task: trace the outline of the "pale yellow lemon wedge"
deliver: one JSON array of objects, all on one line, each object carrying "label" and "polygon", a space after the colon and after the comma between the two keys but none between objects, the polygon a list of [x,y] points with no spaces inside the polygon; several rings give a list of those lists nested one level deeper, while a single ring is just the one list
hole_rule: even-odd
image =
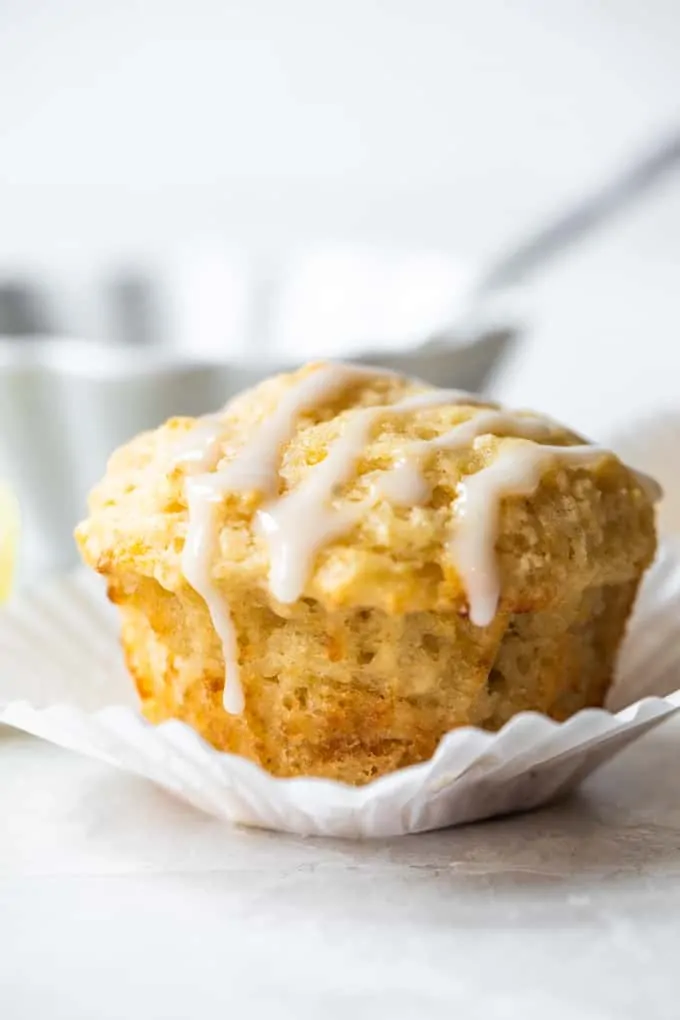
[{"label": "pale yellow lemon wedge", "polygon": [[6,485],[0,482],[0,603],[4,602],[9,596],[12,586],[19,535],[19,508],[13,493]]}]

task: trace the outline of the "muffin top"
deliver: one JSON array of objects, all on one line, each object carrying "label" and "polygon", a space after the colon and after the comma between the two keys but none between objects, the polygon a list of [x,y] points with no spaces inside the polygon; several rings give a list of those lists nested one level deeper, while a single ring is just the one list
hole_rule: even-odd
[{"label": "muffin top", "polygon": [[254,591],[284,616],[300,597],[329,606],[378,607],[393,614],[432,609],[468,614],[477,626],[489,625],[499,607],[516,612],[541,608],[558,598],[565,586],[583,588],[622,581],[639,573],[652,557],[655,544],[652,487],[609,452],[590,445],[549,418],[525,411],[510,413],[468,394],[443,390],[388,372],[351,365],[320,363],[269,380],[233,400],[220,413],[200,419],[177,418],[129,443],[111,456],[106,475],[90,496],[90,516],[76,531],[85,560],[103,574],[149,576],[173,592],[192,586],[208,600],[208,588],[233,599]]}]

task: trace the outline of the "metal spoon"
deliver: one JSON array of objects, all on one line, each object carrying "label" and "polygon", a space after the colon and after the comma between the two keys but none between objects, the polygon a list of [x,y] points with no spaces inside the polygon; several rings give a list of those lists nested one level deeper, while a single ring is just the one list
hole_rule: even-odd
[{"label": "metal spoon", "polygon": [[616,174],[546,225],[530,233],[499,256],[480,277],[474,291],[476,302],[487,299],[490,295],[520,283],[587,234],[613,217],[646,193],[665,176],[680,166],[680,127],[677,127],[651,149],[646,151]]}]

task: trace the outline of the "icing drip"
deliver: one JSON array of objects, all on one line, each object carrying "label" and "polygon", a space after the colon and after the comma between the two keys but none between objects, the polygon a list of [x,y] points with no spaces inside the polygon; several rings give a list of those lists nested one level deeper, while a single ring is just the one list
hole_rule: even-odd
[{"label": "icing drip", "polygon": [[[268,540],[270,555],[270,591],[280,602],[291,603],[301,596],[318,552],[331,541],[346,533],[359,521],[368,504],[361,502],[334,508],[332,494],[354,477],[357,463],[370,437],[371,430],[380,419],[405,411],[468,400],[467,395],[435,390],[408,398],[396,404],[362,411],[346,425],[344,433],[332,444],[324,461],[312,468],[297,489],[257,511],[259,528]],[[535,470],[528,471],[529,454],[510,459],[504,474],[479,472],[485,481],[484,497],[476,500],[473,514],[465,507],[471,498],[466,487],[460,487],[461,498],[455,504],[461,521],[473,521],[469,528],[457,526],[464,538],[449,545],[452,556],[462,578],[470,604],[470,618],[481,627],[492,621],[499,596],[497,578],[490,565],[494,560],[495,539],[491,529],[503,496],[533,491]],[[424,461],[434,450],[462,450],[480,436],[509,433],[527,439],[548,439],[555,428],[550,422],[528,416],[494,411],[482,411],[438,437],[409,444],[397,465],[380,476],[374,486],[382,496],[399,505],[410,506],[427,501],[430,490],[423,472]],[[547,450],[553,460],[561,448],[530,445],[531,452]],[[517,491],[502,489],[502,483],[516,478]],[[492,487],[495,479],[500,486],[497,499]],[[568,448],[591,452],[591,447]],[[473,497],[478,487],[470,488]]]},{"label": "icing drip", "polygon": [[494,618],[499,601],[501,587],[495,548],[501,502],[508,497],[527,497],[535,492],[545,471],[553,464],[588,466],[600,460],[606,451],[590,446],[544,446],[521,442],[500,449],[492,464],[465,478],[458,483],[458,497],[455,503],[456,526],[449,543],[449,552],[463,583],[468,598],[470,620],[478,627],[488,626]]},{"label": "icing drip", "polygon": [[359,412],[346,424],[344,432],[331,446],[324,460],[310,469],[301,483],[289,493],[261,508],[257,514],[258,527],[268,541],[270,556],[270,570],[269,583],[272,594],[282,603],[293,603],[302,593],[318,552],[329,542],[347,532],[356,524],[368,506],[364,501],[340,508],[334,507],[332,502],[334,494],[355,476],[357,463],[370,439],[372,430],[382,419],[402,413],[430,407],[470,401],[470,395],[456,390],[431,390],[405,399],[395,404],[368,408]]},{"label": "icing drip", "polygon": [[225,710],[233,714],[240,714],[244,707],[244,696],[239,678],[238,645],[236,632],[228,604],[212,581],[211,568],[216,548],[216,515],[219,508],[210,491],[202,488],[200,480],[193,480],[187,491],[188,508],[191,523],[188,531],[182,556],[182,570],[187,581],[204,600],[210,614],[213,625],[222,645],[225,673],[223,700]]},{"label": "icing drip", "polygon": [[305,480],[289,494],[260,509],[257,513],[257,523],[269,546],[270,560],[269,586],[273,595],[282,603],[293,603],[301,594],[317,553],[325,545],[351,528],[365,507],[361,504],[336,510],[328,502],[334,490],[350,479],[357,459],[364,448],[372,419],[364,413],[348,424],[345,432],[336,443],[323,462],[310,470]]}]

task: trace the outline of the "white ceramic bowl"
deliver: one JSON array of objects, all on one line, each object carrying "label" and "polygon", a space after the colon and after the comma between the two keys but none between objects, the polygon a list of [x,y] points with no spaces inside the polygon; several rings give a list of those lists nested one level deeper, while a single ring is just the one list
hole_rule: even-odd
[{"label": "white ceramic bowl", "polygon": [[[165,351],[135,349],[62,338],[43,340],[0,338],[0,475],[8,479],[18,494],[24,523],[19,576],[24,580],[71,565],[76,557],[72,536],[73,527],[84,511],[86,492],[102,473],[111,450],[140,431],[154,427],[173,415],[194,415],[217,409],[236,393],[269,374],[292,366],[282,362],[236,363],[185,360]],[[498,328],[463,342],[440,340],[392,353],[367,354],[352,359],[376,364],[413,374],[433,383],[478,391],[486,386],[495,367],[515,336],[513,329]]]}]

